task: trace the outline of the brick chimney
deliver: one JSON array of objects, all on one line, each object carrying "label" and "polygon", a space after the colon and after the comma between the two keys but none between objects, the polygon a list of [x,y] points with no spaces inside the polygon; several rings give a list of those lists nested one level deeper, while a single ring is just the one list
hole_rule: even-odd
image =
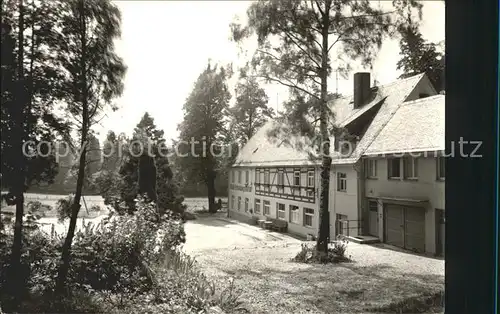
[{"label": "brick chimney", "polygon": [[367,99],[369,98],[370,94],[370,72],[359,72],[354,74],[354,91],[353,96],[354,104],[354,108],[358,108],[362,106]]}]

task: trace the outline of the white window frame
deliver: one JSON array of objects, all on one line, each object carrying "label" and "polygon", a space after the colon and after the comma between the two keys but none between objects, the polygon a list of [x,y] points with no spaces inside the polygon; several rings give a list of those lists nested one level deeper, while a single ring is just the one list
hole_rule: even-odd
[{"label": "white window frame", "polygon": [[255,183],[258,184],[260,183],[260,171],[259,169],[255,169]]},{"label": "white window frame", "polygon": [[249,170],[246,170],[245,173],[245,184],[248,185],[249,183],[249,177],[250,175]]},{"label": "white window frame", "polygon": [[[387,159],[388,178],[391,179],[401,179],[402,175],[401,170],[401,158],[397,157],[399,158],[391,158]],[[398,170],[399,176],[394,176],[393,173],[394,168],[392,167],[394,166],[393,162],[394,160],[398,160]]]},{"label": "white window frame", "polygon": [[375,159],[366,159],[366,164],[365,162],[366,168],[366,177],[369,178],[377,178],[377,160]]},{"label": "white window frame", "polygon": [[[440,156],[436,158],[436,172],[437,180],[441,181],[445,181],[445,175],[446,161],[445,157],[441,156]],[[441,165],[441,162],[443,162],[443,165]]]},{"label": "white window frame", "polygon": [[[417,180],[418,178],[418,159],[413,157],[405,157],[403,160],[403,171],[404,179],[409,180]],[[407,173],[407,165],[409,168],[409,172],[411,173]]]},{"label": "white window frame", "polygon": [[295,205],[289,205],[289,221],[290,223],[299,224],[299,216],[300,212],[299,211],[299,207]]},{"label": "white window frame", "polygon": [[284,220],[286,220],[286,208],[285,204],[281,203],[276,203],[276,215],[277,219]]},{"label": "white window frame", "polygon": [[241,196],[238,196],[238,203],[237,206],[238,204],[237,209],[239,212],[241,209]]},{"label": "white window frame", "polygon": [[241,170],[238,170],[238,184],[241,184],[242,176]]},{"label": "white window frame", "polygon": [[[305,208],[304,206],[303,213],[304,216],[303,221],[303,226],[313,228],[314,222],[314,209],[310,208]],[[310,218],[311,222],[310,226],[307,222],[309,216]],[[308,212],[311,211],[313,212]]]},{"label": "white window frame", "polygon": [[270,201],[264,200],[263,203],[263,214],[266,216],[270,216],[270,210],[271,206],[270,205]]},{"label": "white window frame", "polygon": [[261,200],[256,198],[254,201],[255,205],[254,203],[254,211],[256,214],[260,214],[261,202]]},{"label": "white window frame", "polygon": [[347,173],[337,172],[337,191],[342,192],[347,192]]},{"label": "white window frame", "polygon": [[309,170],[307,175],[308,177],[307,186],[310,187],[314,187],[315,185],[315,171],[313,170]]}]

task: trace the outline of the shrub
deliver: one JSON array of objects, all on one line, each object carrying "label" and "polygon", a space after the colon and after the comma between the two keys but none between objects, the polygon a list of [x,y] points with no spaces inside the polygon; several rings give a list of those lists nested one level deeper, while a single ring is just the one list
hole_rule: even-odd
[{"label": "shrub", "polygon": [[39,211],[42,209],[43,205],[40,201],[31,201],[27,203],[27,207],[28,211],[32,212]]},{"label": "shrub", "polygon": [[340,236],[333,244],[333,247],[329,247],[327,254],[323,254],[317,251],[316,245],[310,246],[304,243],[301,246],[301,250],[297,254],[292,260],[296,262],[305,263],[335,263],[350,262],[351,258],[346,256],[348,242],[346,238]]},{"label": "shrub", "polygon": [[102,210],[100,206],[98,205],[92,205],[90,208],[90,210],[96,212],[100,212]]},{"label": "shrub", "polygon": [[116,216],[111,215],[96,225],[89,224],[75,235],[73,247],[73,258],[71,266],[72,281],[76,284],[90,287],[95,290],[108,290],[115,293],[124,291],[141,292],[148,290],[154,285],[156,280],[151,266],[162,260],[168,251],[176,248],[186,240],[182,221],[170,214],[158,215],[155,203],[146,203],[142,200],[138,200],[136,213],[132,215]]}]

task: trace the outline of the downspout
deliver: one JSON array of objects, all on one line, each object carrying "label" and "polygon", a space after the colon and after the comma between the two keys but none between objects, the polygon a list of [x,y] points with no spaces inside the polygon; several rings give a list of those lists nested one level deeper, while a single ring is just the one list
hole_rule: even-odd
[{"label": "downspout", "polygon": [[336,202],[336,197],[337,181],[336,168],[334,164],[332,164],[331,171],[330,175],[333,176],[333,188],[332,190],[333,192],[330,197],[331,197],[333,206],[332,208],[333,212],[333,216],[332,214],[331,217],[334,217],[333,232],[333,233],[335,236],[337,231],[336,229],[337,225]]},{"label": "downspout", "polygon": [[365,178],[363,170],[363,159],[360,158],[353,166],[353,168],[357,174],[357,197],[358,229],[358,236],[364,234],[367,229],[366,223],[367,221],[364,208],[364,204],[365,182]]}]

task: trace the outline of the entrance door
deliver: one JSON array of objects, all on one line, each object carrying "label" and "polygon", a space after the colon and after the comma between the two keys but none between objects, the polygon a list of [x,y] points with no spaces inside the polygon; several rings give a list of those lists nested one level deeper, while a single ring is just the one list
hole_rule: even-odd
[{"label": "entrance door", "polygon": [[373,236],[378,237],[379,236],[378,231],[378,225],[379,221],[378,214],[378,205],[376,201],[369,201],[369,234]]}]

